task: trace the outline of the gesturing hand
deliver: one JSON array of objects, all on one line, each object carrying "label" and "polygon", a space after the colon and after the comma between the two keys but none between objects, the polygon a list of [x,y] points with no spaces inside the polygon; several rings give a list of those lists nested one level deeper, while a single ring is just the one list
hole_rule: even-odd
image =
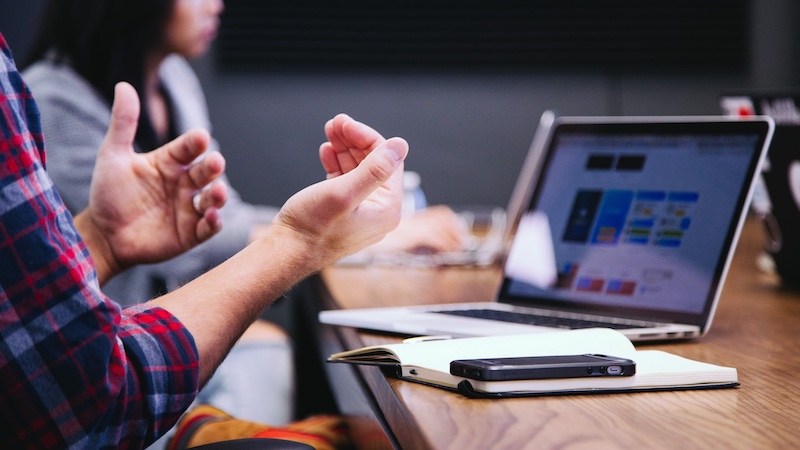
[{"label": "gesturing hand", "polygon": [[225,162],[220,153],[210,152],[201,158],[211,140],[207,132],[199,130],[189,132],[154,151],[142,154],[135,153],[133,147],[139,112],[139,99],[133,87],[126,83],[119,83],[115,89],[115,98],[108,132],[99,150],[92,179],[89,207],[76,218],[76,224],[86,240],[98,269],[101,282],[121,270],[133,264],[160,261],[177,255],[210,238],[222,227],[219,210],[228,198],[225,185],[217,180],[224,170]]},{"label": "gesturing hand", "polygon": [[327,180],[308,187],[291,197],[282,208],[273,225],[288,227],[306,246],[321,267],[380,240],[389,231],[395,228],[399,222],[402,197],[403,162],[408,152],[408,144],[402,138],[393,138],[387,141],[375,130],[341,113],[324,125],[328,141],[320,146],[320,158],[327,175]]}]

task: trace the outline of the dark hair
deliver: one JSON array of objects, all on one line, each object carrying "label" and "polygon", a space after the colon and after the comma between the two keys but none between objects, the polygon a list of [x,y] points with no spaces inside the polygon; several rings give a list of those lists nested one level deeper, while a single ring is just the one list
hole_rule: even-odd
[{"label": "dark hair", "polygon": [[[45,57],[53,50],[57,63],[68,63],[112,104],[114,85],[120,81],[126,81],[133,85],[142,97],[144,87],[145,67],[145,54],[163,39],[165,26],[170,16],[175,0],[46,0],[42,10],[39,27],[30,52],[22,66],[24,68]],[[136,138],[142,149],[149,150],[157,146],[154,130],[149,118],[146,107],[142,106]]]}]

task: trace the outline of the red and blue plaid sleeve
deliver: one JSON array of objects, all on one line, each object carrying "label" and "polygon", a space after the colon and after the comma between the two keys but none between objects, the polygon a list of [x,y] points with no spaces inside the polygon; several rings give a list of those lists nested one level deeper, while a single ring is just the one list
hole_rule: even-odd
[{"label": "red and blue plaid sleeve", "polygon": [[101,293],[91,257],[68,212],[45,171],[44,146],[37,107],[15,67],[4,38],[0,37],[0,448],[141,448],[168,430],[195,397],[198,387],[198,355],[191,335],[176,318],[164,310],[141,306],[123,311]]}]

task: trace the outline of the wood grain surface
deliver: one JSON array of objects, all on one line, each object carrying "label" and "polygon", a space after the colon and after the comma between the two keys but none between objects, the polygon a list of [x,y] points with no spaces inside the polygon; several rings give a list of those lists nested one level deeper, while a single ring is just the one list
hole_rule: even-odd
[{"label": "wood grain surface", "polygon": [[[800,448],[800,293],[782,290],[776,277],[757,269],[756,260],[761,250],[758,224],[748,219],[736,251],[715,318],[708,334],[697,340],[674,343],[637,345],[641,348],[660,349],[694,359],[737,368],[741,386],[734,389],[618,394],[560,396],[496,400],[468,399],[456,393],[388,377],[375,367],[361,367],[357,369],[375,399],[375,403],[398,447],[409,449],[548,449],[663,448],[684,449],[707,448]],[[501,280],[498,268],[333,267],[324,271],[321,277],[337,306],[344,308],[389,305],[491,300]],[[398,337],[340,327],[337,334],[344,348],[398,341]]]}]

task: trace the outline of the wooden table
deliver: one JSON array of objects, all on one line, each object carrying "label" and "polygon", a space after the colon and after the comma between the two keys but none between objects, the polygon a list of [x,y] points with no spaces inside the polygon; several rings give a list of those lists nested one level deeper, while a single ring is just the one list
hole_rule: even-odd
[{"label": "wooden table", "polygon": [[[748,221],[736,251],[713,325],[707,335],[695,341],[645,345],[698,360],[737,368],[741,386],[735,389],[647,393],[561,396],[496,400],[469,399],[447,391],[385,376],[377,367],[327,364],[334,393],[342,410],[349,418],[360,448],[447,449],[471,449],[576,448],[585,449],[624,448],[667,448],[684,449],[707,448],[800,448],[800,294],[779,289],[777,279],[756,269],[756,259],[761,247],[756,222]],[[322,272],[318,299],[324,307],[353,307],[434,302],[478,301],[491,299],[500,281],[499,269],[366,267],[362,268],[333,267]],[[396,341],[397,337],[326,325],[319,327],[323,354],[361,346]]]}]

